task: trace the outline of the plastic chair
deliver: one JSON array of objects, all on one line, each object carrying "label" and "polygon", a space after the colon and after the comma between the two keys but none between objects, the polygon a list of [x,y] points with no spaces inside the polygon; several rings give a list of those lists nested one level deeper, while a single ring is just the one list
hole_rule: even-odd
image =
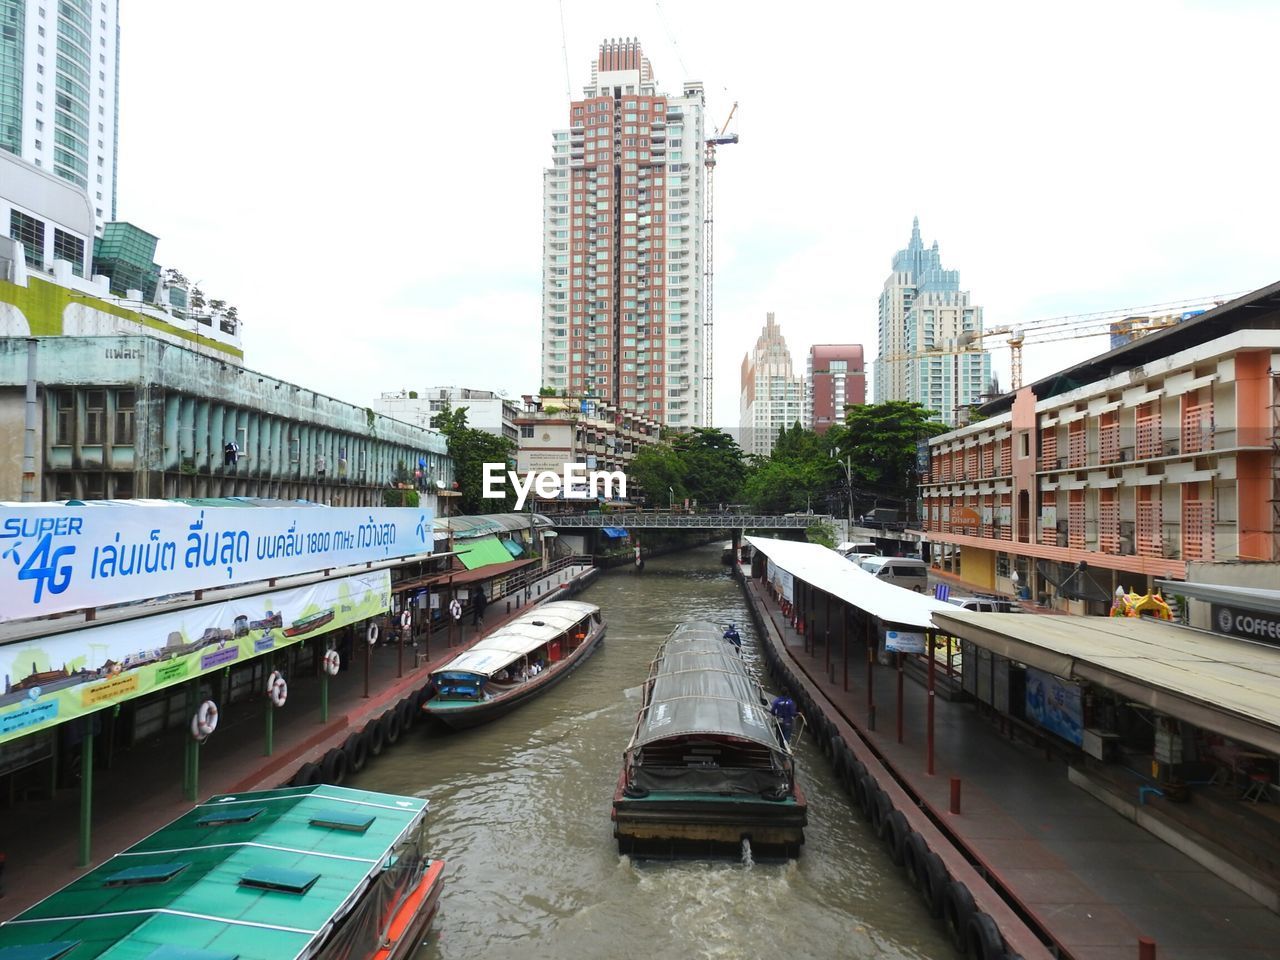
[{"label": "plastic chair", "polygon": [[1249,781],[1241,799],[1255,804],[1261,801],[1268,801],[1271,782],[1268,773],[1249,773]]}]

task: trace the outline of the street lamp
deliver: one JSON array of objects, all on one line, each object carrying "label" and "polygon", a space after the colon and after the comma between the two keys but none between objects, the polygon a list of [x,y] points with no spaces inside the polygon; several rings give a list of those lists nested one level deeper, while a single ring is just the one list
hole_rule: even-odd
[{"label": "street lamp", "polygon": [[674,490],[672,486],[669,486],[669,511],[674,511]]},{"label": "street lamp", "polygon": [[[851,523],[853,519],[853,492],[851,474],[851,455],[847,455],[844,460],[836,460],[844,468],[848,492],[848,513],[847,518]],[[838,448],[834,448],[829,452],[832,458],[838,458]]]}]

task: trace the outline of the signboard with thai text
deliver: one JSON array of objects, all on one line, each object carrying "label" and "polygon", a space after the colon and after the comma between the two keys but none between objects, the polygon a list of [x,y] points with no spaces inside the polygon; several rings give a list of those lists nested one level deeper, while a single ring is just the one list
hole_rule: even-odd
[{"label": "signboard with thai text", "polygon": [[418,508],[329,508],[312,506],[250,507],[194,507],[183,505],[90,504],[73,506],[49,505],[0,507],[0,622],[306,573],[326,569],[429,553],[433,548],[432,511]]},{"label": "signboard with thai text", "polygon": [[891,652],[922,654],[926,651],[925,636],[924,632],[904,631],[890,629],[885,631],[885,650]]},{"label": "signboard with thai text", "polygon": [[385,612],[390,607],[390,571],[381,570],[275,591],[0,646],[0,674],[5,679],[0,699],[0,744],[93,711],[171,686]]}]

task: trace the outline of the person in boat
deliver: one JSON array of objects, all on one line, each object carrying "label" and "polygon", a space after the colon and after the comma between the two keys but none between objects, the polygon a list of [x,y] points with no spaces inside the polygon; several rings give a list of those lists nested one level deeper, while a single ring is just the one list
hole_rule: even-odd
[{"label": "person in boat", "polygon": [[790,742],[794,720],[797,715],[798,711],[795,701],[784,693],[773,700],[769,712],[778,719],[785,741]]},{"label": "person in boat", "polygon": [[736,629],[736,624],[731,624],[729,628],[724,632],[723,638],[731,642],[740,652],[741,646],[741,637],[739,633]]}]

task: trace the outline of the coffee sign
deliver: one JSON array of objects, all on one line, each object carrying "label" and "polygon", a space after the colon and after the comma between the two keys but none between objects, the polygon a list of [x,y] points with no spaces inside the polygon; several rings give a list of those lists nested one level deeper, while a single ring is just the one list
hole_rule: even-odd
[{"label": "coffee sign", "polygon": [[1258,611],[1251,611],[1231,606],[1211,604],[1211,609],[1213,629],[1220,633],[1277,646],[1280,646],[1280,614]]}]

